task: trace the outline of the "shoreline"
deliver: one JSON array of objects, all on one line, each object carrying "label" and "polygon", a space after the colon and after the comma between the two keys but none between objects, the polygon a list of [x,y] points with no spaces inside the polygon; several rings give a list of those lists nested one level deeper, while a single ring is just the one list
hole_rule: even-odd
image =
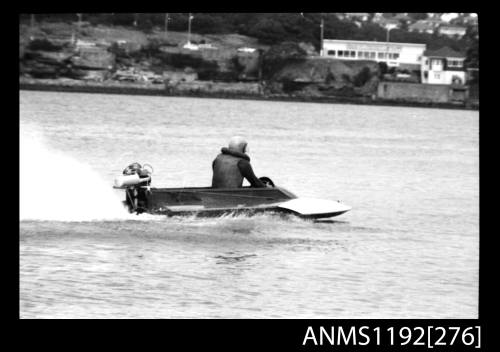
[{"label": "shoreline", "polygon": [[47,82],[30,79],[30,81],[26,81],[20,80],[18,89],[23,90],[82,93],[155,96],[176,97],[189,97],[206,98],[229,99],[237,99],[265,101],[298,102],[320,103],[331,104],[344,104],[407,107],[471,110],[479,110],[478,106],[472,103],[466,104],[441,103],[421,102],[401,100],[373,99],[366,97],[329,97],[303,96],[279,94],[253,94],[209,92],[196,92],[176,91],[173,89],[168,90],[162,85],[127,84],[114,82],[110,83],[66,82]]}]

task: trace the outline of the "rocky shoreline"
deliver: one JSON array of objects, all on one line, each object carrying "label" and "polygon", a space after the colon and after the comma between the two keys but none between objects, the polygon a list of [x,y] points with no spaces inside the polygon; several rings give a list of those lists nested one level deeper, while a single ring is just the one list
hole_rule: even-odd
[{"label": "rocky shoreline", "polygon": [[245,85],[249,86],[245,93],[241,88],[235,92],[230,83],[210,82],[211,88],[223,84],[226,89],[215,89],[209,90],[196,87],[192,89],[179,89],[175,87],[167,87],[163,84],[152,84],[115,82],[111,81],[99,82],[92,82],[76,80],[54,79],[38,79],[21,77],[19,83],[19,90],[26,90],[64,92],[87,93],[114,94],[139,95],[160,96],[235,99],[306,102],[340,104],[355,104],[436,108],[478,110],[478,104],[418,102],[414,101],[381,99],[374,96],[345,97],[337,96],[333,97],[286,94],[274,94],[265,92],[262,88],[256,91],[255,86],[262,86],[258,83],[238,83],[240,87]]}]

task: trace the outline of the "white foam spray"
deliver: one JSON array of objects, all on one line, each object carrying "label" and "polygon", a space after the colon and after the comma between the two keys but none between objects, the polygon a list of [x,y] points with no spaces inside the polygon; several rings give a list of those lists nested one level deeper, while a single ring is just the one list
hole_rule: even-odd
[{"label": "white foam spray", "polygon": [[131,217],[123,205],[122,200],[112,188],[111,182],[106,182],[89,166],[69,156],[57,151],[51,150],[44,144],[42,138],[38,135],[21,131],[20,139],[20,220],[84,221],[126,219]]}]

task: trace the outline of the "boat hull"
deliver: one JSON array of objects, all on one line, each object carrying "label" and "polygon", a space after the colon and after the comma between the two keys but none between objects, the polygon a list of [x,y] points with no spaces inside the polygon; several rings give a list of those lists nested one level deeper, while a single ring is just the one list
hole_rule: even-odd
[{"label": "boat hull", "polygon": [[[218,189],[209,187],[187,188],[166,188],[132,187],[126,189],[126,203],[131,212],[158,214],[170,216],[188,215],[205,216],[219,216],[227,214],[246,214],[251,215],[261,213],[293,214],[305,218],[326,218],[341,215],[351,208],[340,204],[342,203],[320,200],[309,200],[299,198],[284,188],[278,187],[257,188],[247,187],[232,189]],[[326,206],[320,202],[330,202]]]}]

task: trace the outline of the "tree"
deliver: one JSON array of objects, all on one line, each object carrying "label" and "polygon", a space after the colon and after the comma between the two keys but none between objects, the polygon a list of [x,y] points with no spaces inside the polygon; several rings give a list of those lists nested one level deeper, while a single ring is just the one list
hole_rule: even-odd
[{"label": "tree", "polygon": [[368,82],[372,76],[371,70],[367,67],[366,66],[356,75],[355,76],[353,82],[355,86],[360,87],[366,84],[366,82]]},{"label": "tree", "polygon": [[267,44],[275,44],[280,42],[285,37],[286,33],[281,23],[273,19],[269,18],[263,18],[261,21],[257,22],[255,26],[249,31],[249,34],[253,36],[258,38],[262,43]]},{"label": "tree", "polygon": [[408,13],[408,16],[414,20],[416,21],[421,20],[423,20],[427,19],[428,16],[427,13]]},{"label": "tree", "polygon": [[464,62],[465,66],[468,68],[479,68],[479,48],[478,41],[475,41],[468,49],[466,53],[466,58]]},{"label": "tree", "polygon": [[268,51],[263,54],[262,64],[264,77],[267,79],[271,78],[271,77],[287,64],[291,62],[296,62],[304,60],[307,56],[307,54],[297,43],[291,42],[285,42],[278,45],[272,46]]},{"label": "tree", "polygon": [[227,33],[231,32],[230,28],[231,24],[226,22],[223,17],[217,14],[211,14],[201,13],[196,15],[195,20],[192,21],[192,31],[198,33],[202,34],[211,33]]}]

